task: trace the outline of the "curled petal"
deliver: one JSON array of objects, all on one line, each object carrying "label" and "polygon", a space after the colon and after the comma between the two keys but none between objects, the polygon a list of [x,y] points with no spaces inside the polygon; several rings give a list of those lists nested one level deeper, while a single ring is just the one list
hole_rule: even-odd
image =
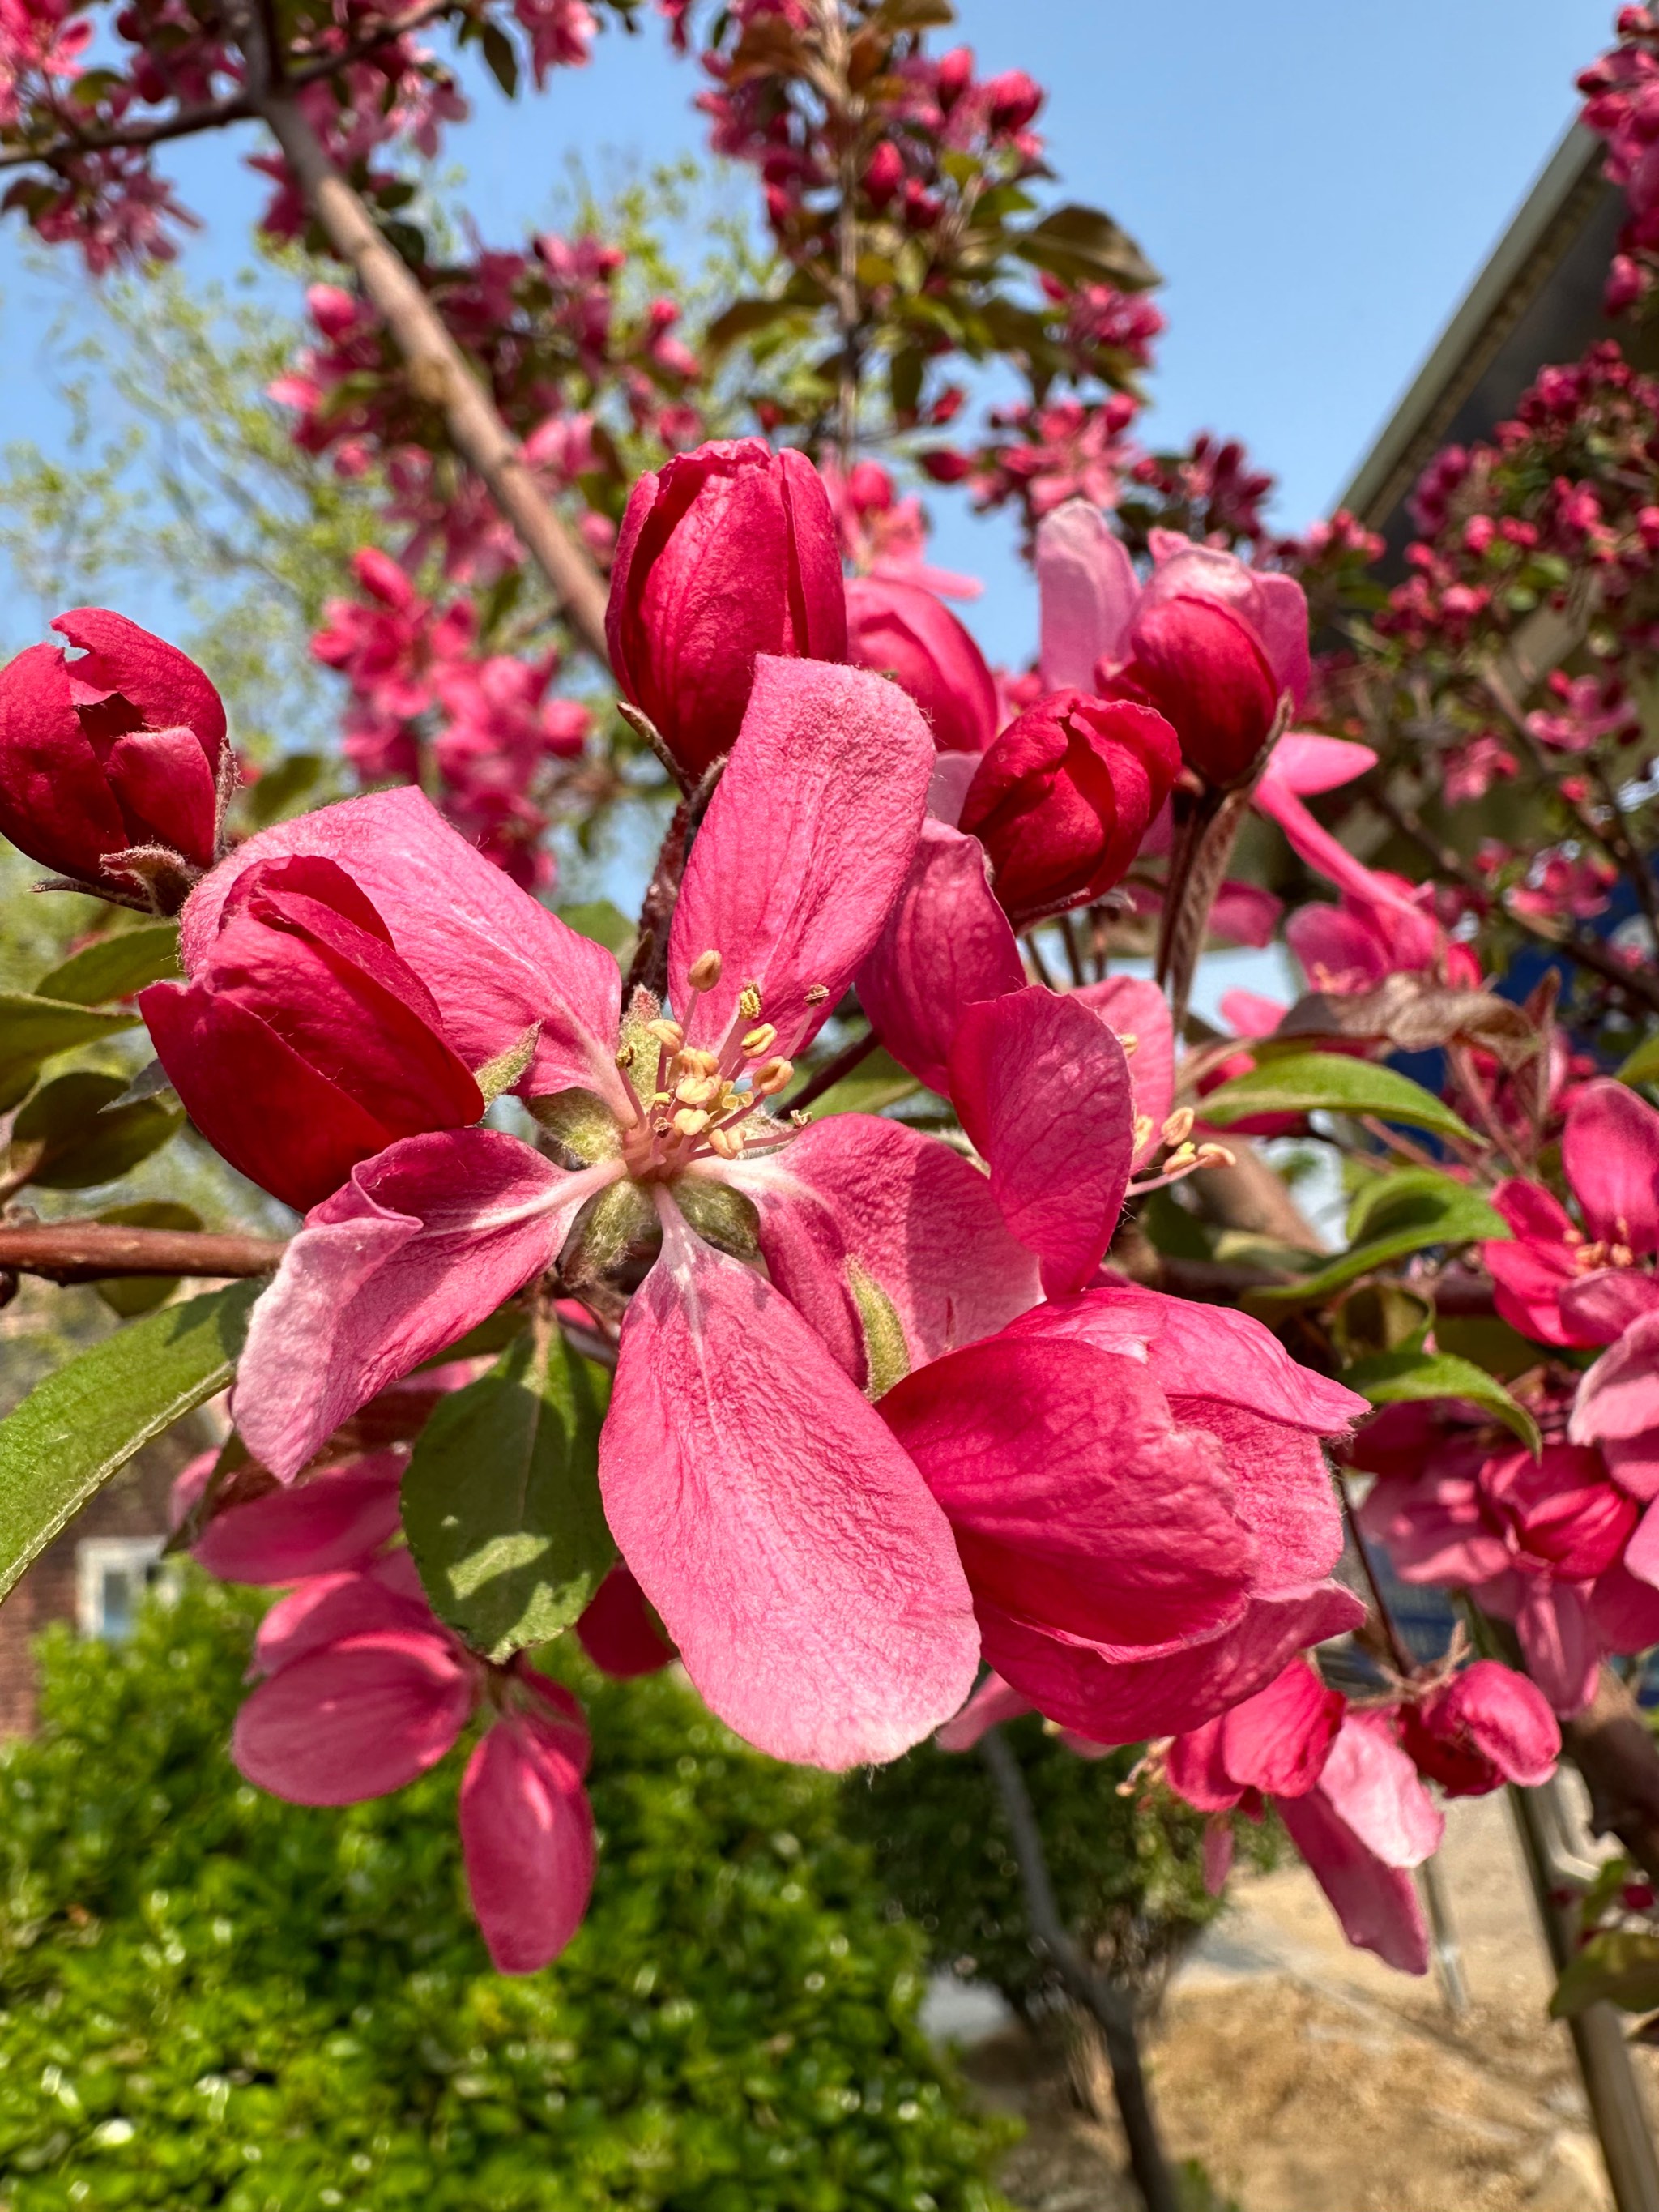
[{"label": "curled petal", "polygon": [[1575,1444],[1593,1444],[1609,1438],[1628,1440],[1659,1426],[1659,1310],[1640,1317],[1589,1367],[1579,1383],[1570,1419],[1569,1437]]},{"label": "curled petal", "polygon": [[1044,691],[1094,690],[1096,663],[1116,659],[1140,587],[1127,550],[1091,502],[1074,498],[1046,515],[1036,532],[1036,558],[1041,598],[1040,667]]},{"label": "curled petal", "polygon": [[252,1454],[282,1480],[290,1480],[347,1417],[381,1389],[462,1335],[550,1261],[580,1205],[621,1173],[616,1162],[568,1176],[515,1139],[489,1129],[411,1137],[358,1167],[347,1185],[314,1209],[287,1249],[275,1281],[255,1306],[234,1396],[236,1421]]},{"label": "curled petal", "polygon": [[989,1165],[991,1188],[1011,1231],[1042,1261],[1045,1289],[1054,1297],[1078,1291],[1093,1277],[1118,1227],[1134,1147],[1131,1083],[1127,1059],[1115,1035],[1093,1010],[1035,985],[965,1011],[950,1053],[951,1091],[964,1128]]},{"label": "curled petal", "polygon": [[866,1279],[890,1301],[900,1322],[912,1368],[989,1334],[1036,1301],[1040,1289],[1033,1256],[1008,1231],[985,1176],[936,1137],[878,1117],[845,1114],[814,1122],[775,1158],[735,1164],[722,1177],[752,1200],[760,1217],[760,1244],[772,1280],[815,1329],[849,1376],[862,1388],[870,1381],[860,1295]]},{"label": "curled petal", "polygon": [[595,1872],[595,1842],[592,1814],[578,1768],[563,1756],[549,1734],[518,1715],[507,1715],[488,1729],[470,1757],[459,1793],[459,1826],[471,1899],[495,1967],[505,1973],[533,1973],[559,1954],[574,1936],[584,1917]]},{"label": "curled petal", "polygon": [[1123,1043],[1128,1066],[1135,1123],[1151,1125],[1136,1148],[1133,1165],[1138,1171],[1161,1146],[1160,1132],[1173,1106],[1175,1079],[1173,1026],[1167,999],[1156,983],[1142,979],[1118,975],[1073,993],[1072,999],[1096,1011]]},{"label": "curled petal", "polygon": [[1304,1796],[1321,1778],[1345,1717],[1346,1702],[1340,1692],[1328,1689],[1307,1660],[1297,1660],[1262,1691],[1227,1711],[1219,1722],[1222,1755],[1227,1773],[1275,1798]]},{"label": "curled petal", "polygon": [[934,1741],[939,1748],[949,1752],[963,1752],[972,1748],[990,1729],[1031,1711],[1030,1701],[993,1673],[987,1674],[960,1712],[937,1731]]},{"label": "curled petal", "polygon": [[1602,1077],[1586,1084],[1575,1096],[1566,1117],[1562,1139],[1563,1166],[1592,1237],[1626,1245],[1643,1255],[1659,1249],[1659,1114],[1623,1083]]},{"label": "curled petal", "polygon": [[1426,1974],[1430,1956],[1428,1929],[1411,1872],[1385,1864],[1369,1850],[1337,1814],[1322,1789],[1286,1802],[1279,1808],[1291,1840],[1325,1893],[1351,1944],[1370,1950],[1398,1972]]},{"label": "curled petal", "polygon": [[662,1255],[631,1304],[623,1328],[615,1388],[600,1443],[600,1479],[607,1518],[625,1558],[708,1705],[740,1735],[777,1758],[835,1769],[895,1758],[958,1710],[972,1683],[979,1650],[969,1593],[948,1524],[915,1467],[793,1306],[755,1273],[695,1238],[666,1202]]},{"label": "curled petal", "polygon": [[319,1805],[353,1803],[402,1788],[429,1768],[450,1749],[472,1708],[475,1672],[452,1642],[435,1634],[389,1631],[354,1636],[316,1648],[284,1666],[253,1691],[239,1712],[233,1733],[233,1757],[248,1781],[293,1802]]},{"label": "curled petal", "polygon": [[1445,1820],[1428,1796],[1408,1755],[1396,1740],[1387,1717],[1378,1712],[1350,1711],[1342,1722],[1319,1777],[1322,1795],[1360,1843],[1385,1865],[1404,1869],[1418,1865],[1439,1848]]},{"label": "curled petal", "polygon": [[[880,933],[915,854],[933,758],[933,742],[916,705],[893,684],[861,669],[761,656],[742,727],[691,853],[672,921],[670,948],[671,998],[686,1015],[692,1042],[707,1046],[725,1034],[745,984],[758,986],[764,1019],[778,1030],[782,1050],[797,1051],[832,1011]],[[692,1003],[686,972],[709,949],[724,957],[720,981]]]},{"label": "curled petal", "polygon": [[401,1457],[387,1450],[322,1473],[289,1489],[272,1492],[215,1514],[193,1548],[193,1555],[207,1571],[223,1580],[279,1586],[308,1577],[363,1565],[398,1529]]}]

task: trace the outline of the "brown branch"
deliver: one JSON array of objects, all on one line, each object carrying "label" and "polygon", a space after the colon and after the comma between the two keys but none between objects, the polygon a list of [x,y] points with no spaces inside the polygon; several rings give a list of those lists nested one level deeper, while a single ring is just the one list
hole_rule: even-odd
[{"label": "brown branch", "polygon": [[135,1227],[94,1221],[70,1220],[17,1224],[0,1224],[0,1273],[29,1273],[61,1284],[82,1283],[114,1276],[251,1278],[275,1271],[286,1248],[283,1240],[251,1236]]},{"label": "brown branch", "polygon": [[879,1041],[872,1029],[852,1042],[813,1073],[798,1095],[784,1102],[792,1112],[800,1112],[817,1101],[848,1074],[877,1048]]},{"label": "brown branch", "polygon": [[1659,1883],[1659,1748],[1629,1689],[1608,1667],[1602,1666],[1591,1704],[1562,1727],[1564,1747],[1579,1770],[1589,1794],[1591,1832],[1613,1835],[1651,1880]]}]

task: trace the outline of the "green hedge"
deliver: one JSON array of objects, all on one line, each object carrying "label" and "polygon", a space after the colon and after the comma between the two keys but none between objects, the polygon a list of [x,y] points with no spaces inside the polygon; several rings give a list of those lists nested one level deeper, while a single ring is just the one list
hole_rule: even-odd
[{"label": "green hedge", "polygon": [[593,1723],[601,1871],[589,1923],[553,1969],[521,1981],[493,1974],[464,1903],[453,1822],[456,1761],[397,1797],[337,1813],[287,1807],[240,1784],[224,1752],[255,1609],[247,1599],[193,1579],[174,1609],[151,1608],[131,1646],[117,1651],[52,1632],[44,1644],[44,1728],[0,1757],[0,2197],[5,2212],[137,2205],[288,2212],[340,2206],[466,2212],[975,2212],[1000,2203],[981,2178],[1001,2131],[968,2117],[916,2027],[922,1946],[885,1913],[864,1851],[840,1830],[836,1784],[746,1752],[665,1676],[621,1686],[581,1678]]},{"label": "green hedge", "polygon": [[[1005,1724],[1002,1733],[1020,1763],[1042,1832],[1057,1903],[1068,1924],[1101,1964],[1134,1985],[1155,1988],[1170,1960],[1221,1910],[1202,1881],[1203,1820],[1164,1792],[1123,1787],[1139,1751],[1126,1749],[1094,1762],[1078,1758],[1033,1715]],[[993,1984],[1021,2009],[1052,1985],[1048,1971],[1031,1946],[1017,1862],[998,1794],[977,1753],[945,1753],[927,1745],[895,1764],[846,1783],[844,1826],[873,1848],[878,1871],[902,1915],[921,1929],[938,1965]],[[1241,1821],[1239,1846],[1258,1857],[1271,1847]]]}]

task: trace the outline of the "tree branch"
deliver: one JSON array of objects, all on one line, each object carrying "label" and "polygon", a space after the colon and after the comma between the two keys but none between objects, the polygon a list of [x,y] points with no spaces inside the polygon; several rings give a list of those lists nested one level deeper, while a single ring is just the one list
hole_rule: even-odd
[{"label": "tree branch", "polygon": [[255,1277],[275,1271],[286,1248],[283,1241],[252,1236],[134,1227],[94,1221],[70,1220],[16,1224],[0,1223],[0,1273],[29,1273],[63,1285],[112,1278],[193,1276],[222,1279]]}]

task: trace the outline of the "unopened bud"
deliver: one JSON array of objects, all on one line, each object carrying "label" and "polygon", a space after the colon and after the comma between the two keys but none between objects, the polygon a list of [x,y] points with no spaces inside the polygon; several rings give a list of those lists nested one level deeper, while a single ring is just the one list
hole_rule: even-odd
[{"label": "unopened bud", "polygon": [[1180,1108],[1171,1113],[1164,1122],[1161,1133],[1164,1143],[1172,1146],[1183,1146],[1194,1125],[1195,1115],[1191,1108]]},{"label": "unopened bud", "polygon": [[747,1057],[755,1058],[768,1053],[776,1040],[777,1033],[775,1026],[769,1024],[762,1024],[748,1031],[742,1039],[743,1051]]},{"label": "unopened bud", "polygon": [[710,949],[698,956],[688,970],[687,980],[690,988],[700,993],[712,990],[719,981],[723,964],[722,956],[717,950]]},{"label": "unopened bud", "polygon": [[754,1079],[754,1091],[759,1097],[772,1097],[783,1091],[793,1079],[793,1062],[779,1056],[767,1061],[757,1071]]}]

